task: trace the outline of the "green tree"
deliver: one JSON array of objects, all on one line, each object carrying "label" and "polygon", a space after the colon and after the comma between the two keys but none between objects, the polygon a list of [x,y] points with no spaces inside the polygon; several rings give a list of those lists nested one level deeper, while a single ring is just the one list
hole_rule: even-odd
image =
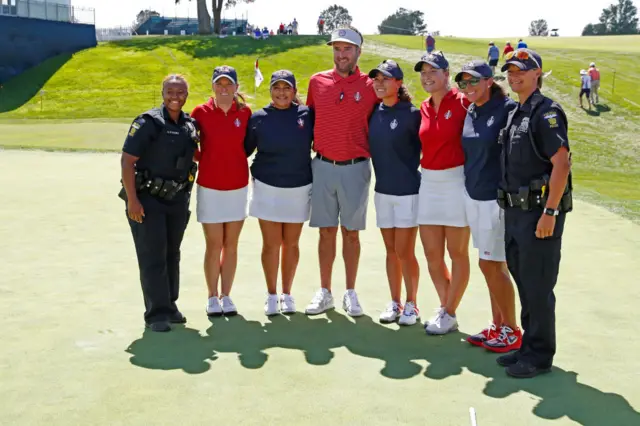
[{"label": "green tree", "polygon": [[637,9],[631,0],[618,0],[618,4],[612,4],[608,7],[603,9],[598,24],[588,24],[583,31],[583,35],[616,35],[639,34]]},{"label": "green tree", "polygon": [[547,21],[544,19],[536,19],[538,20],[531,21],[529,29],[529,36],[541,36],[545,37],[549,34]]},{"label": "green tree", "polygon": [[326,9],[321,12],[321,16],[323,17],[324,21],[324,31],[330,33],[337,28],[346,27],[350,26],[353,20],[349,13],[347,9],[342,6],[337,5],[333,5]]},{"label": "green tree", "polygon": [[157,12],[152,10],[146,9],[147,10],[142,10],[137,14],[136,19],[136,24],[139,25],[143,23],[149,18],[153,16],[159,16],[161,15]]},{"label": "green tree", "polygon": [[426,30],[427,26],[424,22],[424,13],[420,11],[413,11],[402,8],[399,8],[395,13],[384,19],[378,27],[379,34],[405,34],[416,35],[423,34]]},{"label": "green tree", "polygon": [[[223,7],[230,8],[241,2],[248,3],[252,3],[256,0],[211,0],[212,4],[213,18],[213,32],[220,35],[221,29],[221,23],[222,9]],[[199,34],[211,34],[211,16],[207,8],[207,0],[197,0],[198,12]],[[175,0],[176,5],[182,1],[180,0]]]}]

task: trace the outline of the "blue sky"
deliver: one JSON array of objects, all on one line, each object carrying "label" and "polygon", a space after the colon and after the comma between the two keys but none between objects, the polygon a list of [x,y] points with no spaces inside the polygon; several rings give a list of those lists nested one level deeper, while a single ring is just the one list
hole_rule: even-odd
[{"label": "blue sky", "polygon": [[[240,5],[234,9],[225,11],[227,17],[241,16],[247,12],[251,23],[275,29],[281,21],[290,22],[295,17],[300,22],[300,33],[313,33],[319,12],[332,4],[337,3],[347,8],[354,20],[352,24],[366,34],[373,34],[382,20],[400,7],[424,12],[428,30],[440,30],[443,35],[473,37],[526,36],[530,20],[542,18],[547,19],[551,28],[560,28],[560,36],[578,36],[587,23],[597,21],[603,8],[618,0],[541,0],[526,2],[483,2],[468,0],[447,1],[413,0],[376,1],[366,0],[257,0],[253,5]],[[74,5],[96,8],[97,27],[108,27],[130,25],[139,11],[148,8],[152,8],[167,16],[195,17],[197,13],[195,1],[183,0],[183,4],[175,7],[174,0],[71,0]],[[640,0],[635,0],[634,4],[640,8]],[[498,6],[502,4],[513,7]]]}]

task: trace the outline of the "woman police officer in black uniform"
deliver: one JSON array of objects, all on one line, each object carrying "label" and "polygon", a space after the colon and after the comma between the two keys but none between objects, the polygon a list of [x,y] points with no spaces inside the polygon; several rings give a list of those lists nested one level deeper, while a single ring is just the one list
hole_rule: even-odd
[{"label": "woman police officer in black uniform", "polygon": [[123,188],[119,196],[126,201],[127,214],[136,249],[145,306],[145,325],[153,331],[162,332],[171,331],[170,323],[185,323],[186,319],[176,307],[179,291],[179,273],[180,247],[190,214],[188,207],[195,173],[197,168],[193,160],[198,140],[195,121],[182,111],[188,96],[188,85],[183,76],[170,74],[162,83],[163,106],[147,111],[136,118],[132,124],[124,144],[121,160]]},{"label": "woman police officer in black uniform", "polygon": [[507,374],[519,378],[528,378],[550,371],[556,350],[555,319],[555,296],[553,292],[558,276],[561,253],[561,242],[565,221],[565,214],[572,210],[569,143],[567,133],[567,118],[560,105],[540,93],[542,82],[542,58],[535,52],[528,49],[519,49],[505,56],[506,62],[501,71],[507,71],[509,85],[519,98],[518,107],[509,113],[506,126],[501,132],[500,141],[502,145],[502,180],[498,194],[498,202],[505,210],[505,242],[507,265],[517,285],[521,303],[521,323],[524,333],[521,346],[518,351],[498,358],[498,364],[506,367]]}]

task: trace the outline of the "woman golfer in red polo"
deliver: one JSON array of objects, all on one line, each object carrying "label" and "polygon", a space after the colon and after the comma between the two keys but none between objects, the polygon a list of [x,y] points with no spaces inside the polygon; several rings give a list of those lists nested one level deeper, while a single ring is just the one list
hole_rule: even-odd
[{"label": "woman golfer in red polo", "polygon": [[[236,308],[229,296],[237,267],[237,249],[239,237],[247,214],[247,206],[249,171],[244,148],[244,141],[247,125],[252,112],[245,104],[242,96],[238,94],[238,79],[235,69],[226,65],[215,68],[212,83],[214,95],[207,103],[196,107],[192,113],[201,128],[201,138],[200,167],[197,180],[197,219],[203,226],[206,242],[204,269],[208,290],[208,302],[206,311],[209,316],[232,315],[238,314]],[[220,291],[217,284],[220,279]]]},{"label": "woman golfer in red polo", "polygon": [[[440,300],[440,305],[435,316],[424,324],[427,334],[445,334],[458,329],[456,311],[468,284],[470,269],[468,251],[470,233],[465,212],[464,195],[464,154],[460,140],[469,103],[463,95],[449,86],[449,63],[442,52],[437,51],[423,56],[414,69],[419,72],[422,86],[431,96],[421,104],[421,124],[419,134],[422,145],[421,174],[417,220],[430,274]],[[452,268],[451,274],[445,263],[445,246],[451,260]]]}]

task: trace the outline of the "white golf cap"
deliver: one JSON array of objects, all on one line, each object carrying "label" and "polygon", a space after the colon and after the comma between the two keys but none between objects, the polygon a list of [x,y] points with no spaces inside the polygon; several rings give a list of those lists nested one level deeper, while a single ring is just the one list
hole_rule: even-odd
[{"label": "white golf cap", "polygon": [[355,45],[359,47],[362,45],[363,40],[360,34],[352,29],[348,28],[334,30],[331,36],[331,40],[326,45],[331,45],[335,42],[343,42]]},{"label": "white golf cap", "polygon": [[590,65],[590,67],[595,67],[596,66],[595,62],[591,62]]},{"label": "white golf cap", "polygon": [[584,69],[580,71],[580,74],[583,75],[587,74],[586,69],[585,71]]}]

